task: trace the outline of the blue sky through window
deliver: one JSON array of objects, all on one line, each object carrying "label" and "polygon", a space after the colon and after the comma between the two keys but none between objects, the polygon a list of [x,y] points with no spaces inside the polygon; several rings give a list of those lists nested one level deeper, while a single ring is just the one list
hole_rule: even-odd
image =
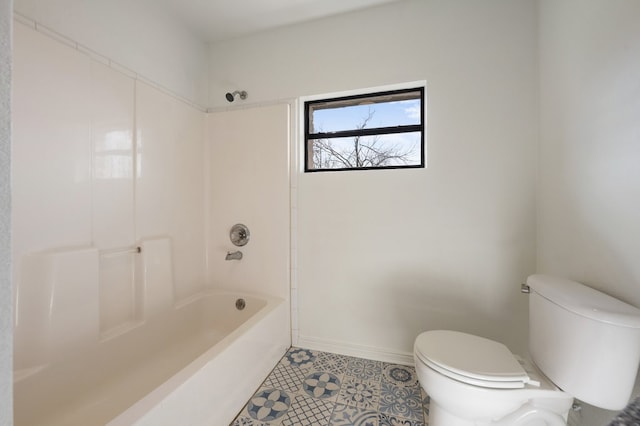
[{"label": "blue sky through window", "polygon": [[420,115],[421,103],[419,99],[414,100],[409,100],[348,106],[336,108],[318,109],[313,111],[313,129],[310,129],[312,133],[323,132],[332,132],[346,130],[351,130],[360,127],[371,112],[372,116],[365,128],[386,127],[404,125],[415,125],[420,124]]}]

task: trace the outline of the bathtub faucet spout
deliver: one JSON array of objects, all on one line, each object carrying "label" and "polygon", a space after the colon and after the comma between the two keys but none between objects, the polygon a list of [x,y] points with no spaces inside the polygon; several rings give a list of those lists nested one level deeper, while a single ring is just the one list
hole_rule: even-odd
[{"label": "bathtub faucet spout", "polygon": [[234,252],[227,252],[227,254],[225,258],[225,260],[241,260],[243,256],[243,253],[240,251],[236,251]]}]

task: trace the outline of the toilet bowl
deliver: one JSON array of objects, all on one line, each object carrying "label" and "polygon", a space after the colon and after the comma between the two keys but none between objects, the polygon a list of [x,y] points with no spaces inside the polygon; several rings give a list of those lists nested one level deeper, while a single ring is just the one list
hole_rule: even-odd
[{"label": "toilet bowl", "polygon": [[414,346],[414,360],[420,385],[430,397],[429,426],[564,426],[574,397],[595,406],[610,410],[623,409],[631,395],[640,362],[640,309],[576,282],[566,279],[542,275],[532,275],[526,280],[529,294],[529,341],[530,361],[517,357],[504,345],[489,339],[456,331],[444,330],[426,331],[417,337]]},{"label": "toilet bowl", "polygon": [[531,363],[513,354],[502,344],[476,336],[454,331],[438,330],[423,333],[416,339],[414,350],[415,366],[419,381],[430,398],[429,426],[474,426],[494,425],[507,426],[544,425],[555,426],[566,425],[567,414],[573,402],[573,397],[557,388]]}]

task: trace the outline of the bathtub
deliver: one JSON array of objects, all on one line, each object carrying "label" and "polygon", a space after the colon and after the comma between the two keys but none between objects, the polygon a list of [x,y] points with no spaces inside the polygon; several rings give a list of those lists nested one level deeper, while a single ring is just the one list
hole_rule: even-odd
[{"label": "bathtub", "polygon": [[[285,300],[269,297],[227,292],[209,292],[182,303],[171,310],[121,332],[92,343],[67,347],[65,354],[50,354],[50,363],[16,373],[14,378],[15,426],[132,425],[198,425],[228,425],[290,346],[289,309]],[[235,308],[238,298],[244,299],[246,306],[242,311]]]}]

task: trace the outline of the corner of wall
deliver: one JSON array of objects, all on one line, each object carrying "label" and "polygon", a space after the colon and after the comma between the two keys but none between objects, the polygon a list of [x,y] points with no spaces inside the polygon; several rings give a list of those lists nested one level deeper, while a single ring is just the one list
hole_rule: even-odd
[{"label": "corner of wall", "polygon": [[541,131],[541,101],[542,87],[540,74],[541,68],[541,8],[541,0],[537,0],[534,5],[535,11],[535,19],[536,31],[535,48],[536,56],[535,60],[536,76],[536,115],[535,119],[536,123],[536,132],[535,139],[536,143],[535,152],[535,179],[534,198],[535,208],[534,225],[535,229],[534,250],[535,271],[537,272],[540,268],[539,261],[539,223],[540,209],[539,205],[540,191],[540,171],[541,155],[540,150],[542,134]]}]

